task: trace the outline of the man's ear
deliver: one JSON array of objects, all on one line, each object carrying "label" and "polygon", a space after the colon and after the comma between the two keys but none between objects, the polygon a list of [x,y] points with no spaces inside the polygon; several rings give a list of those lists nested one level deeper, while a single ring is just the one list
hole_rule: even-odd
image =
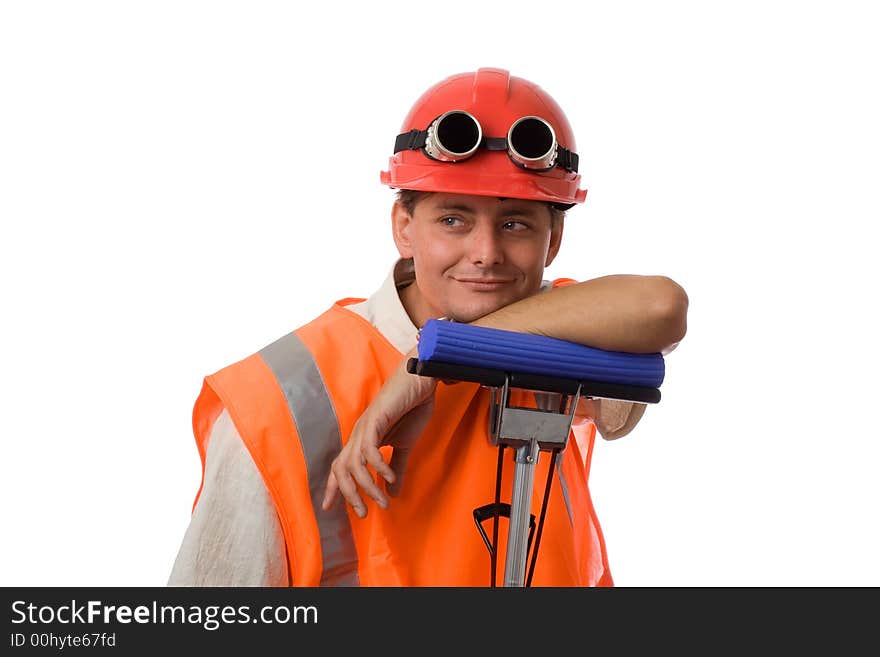
[{"label": "man's ear", "polygon": [[413,219],[411,215],[399,201],[395,201],[391,210],[393,238],[395,243],[402,258],[409,258],[413,257],[410,233]]},{"label": "man's ear", "polygon": [[564,217],[560,217],[558,221],[551,223],[551,230],[550,241],[545,266],[548,267],[553,262],[559,251],[564,228]]}]

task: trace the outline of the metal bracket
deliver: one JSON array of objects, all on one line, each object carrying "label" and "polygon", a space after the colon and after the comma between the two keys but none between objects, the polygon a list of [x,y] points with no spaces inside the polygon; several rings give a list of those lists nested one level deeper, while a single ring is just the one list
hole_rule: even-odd
[{"label": "metal bracket", "polygon": [[573,395],[565,393],[535,393],[538,406],[544,408],[529,408],[510,406],[510,375],[505,375],[503,386],[491,388],[489,423],[490,443],[496,446],[501,444],[519,448],[536,439],[540,450],[547,451],[564,448],[567,442],[581,392],[580,383]]}]

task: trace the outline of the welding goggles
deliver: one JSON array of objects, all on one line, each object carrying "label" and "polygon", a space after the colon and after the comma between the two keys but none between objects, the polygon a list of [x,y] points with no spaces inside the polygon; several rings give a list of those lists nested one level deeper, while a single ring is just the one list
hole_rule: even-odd
[{"label": "welding goggles", "polygon": [[491,151],[506,151],[511,161],[518,167],[536,172],[547,171],[557,166],[576,174],[578,167],[578,155],[558,144],[555,132],[549,122],[537,116],[524,116],[516,120],[510,127],[506,137],[484,137],[482,127],[474,115],[462,110],[453,110],[444,113],[432,121],[426,130],[414,129],[396,136],[394,154],[404,150],[421,150],[430,159],[446,162],[458,162],[469,158],[482,148]]}]

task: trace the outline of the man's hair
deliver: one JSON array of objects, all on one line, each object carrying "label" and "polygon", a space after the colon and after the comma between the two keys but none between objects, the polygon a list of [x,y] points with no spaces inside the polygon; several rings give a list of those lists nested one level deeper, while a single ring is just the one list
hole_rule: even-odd
[{"label": "man's hair", "polygon": [[[416,206],[419,201],[433,193],[429,192],[404,189],[399,189],[396,194],[398,201],[409,214],[412,215]],[[562,219],[565,215],[565,211],[561,209],[552,203],[547,202],[546,204],[550,212],[552,226],[556,226]]]}]

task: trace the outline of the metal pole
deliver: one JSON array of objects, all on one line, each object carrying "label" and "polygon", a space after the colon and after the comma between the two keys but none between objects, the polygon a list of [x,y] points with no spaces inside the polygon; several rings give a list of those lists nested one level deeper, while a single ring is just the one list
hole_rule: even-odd
[{"label": "metal pole", "polygon": [[504,578],[504,587],[523,587],[525,583],[525,575],[528,547],[528,539],[531,503],[533,492],[535,467],[539,450],[538,441],[533,437],[529,443],[516,449],[513,488],[511,499],[510,517]]}]

